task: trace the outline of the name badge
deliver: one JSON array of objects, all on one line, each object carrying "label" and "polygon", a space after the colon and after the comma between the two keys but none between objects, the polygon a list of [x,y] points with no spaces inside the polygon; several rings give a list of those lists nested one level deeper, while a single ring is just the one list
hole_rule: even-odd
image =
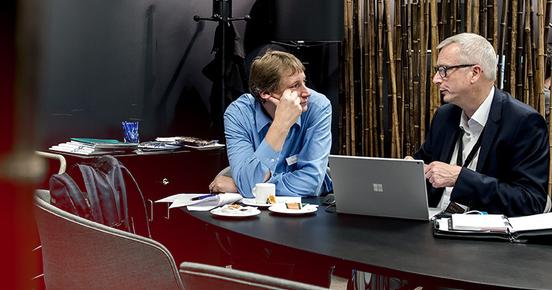
[{"label": "name badge", "polygon": [[297,159],[298,159],[297,155],[292,155],[294,156],[291,156],[287,158],[286,157],[286,161],[288,165],[289,166],[290,166],[296,163],[297,163]]}]

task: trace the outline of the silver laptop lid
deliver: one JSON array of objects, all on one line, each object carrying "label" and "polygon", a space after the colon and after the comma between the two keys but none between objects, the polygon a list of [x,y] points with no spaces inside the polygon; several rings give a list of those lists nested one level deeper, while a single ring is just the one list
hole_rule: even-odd
[{"label": "silver laptop lid", "polygon": [[419,160],[413,160],[352,156],[330,155],[329,159],[337,212],[342,213],[422,220],[429,220],[429,214],[425,179],[424,175],[423,162]]}]

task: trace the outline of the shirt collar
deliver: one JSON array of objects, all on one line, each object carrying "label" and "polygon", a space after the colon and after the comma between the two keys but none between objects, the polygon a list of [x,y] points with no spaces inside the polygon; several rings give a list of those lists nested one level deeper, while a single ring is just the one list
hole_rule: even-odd
[{"label": "shirt collar", "polygon": [[[259,101],[255,101],[255,112],[256,126],[257,132],[262,132],[260,131],[273,121],[272,120],[272,119],[268,114]],[[302,113],[296,121],[295,124],[301,127],[301,121]]]},{"label": "shirt collar", "polygon": [[463,129],[470,128],[477,123],[482,129],[486,124],[490,111],[494,94],[495,89],[493,85],[489,93],[489,94],[484,101],[478,108],[469,120],[464,112],[462,113],[459,126]]}]

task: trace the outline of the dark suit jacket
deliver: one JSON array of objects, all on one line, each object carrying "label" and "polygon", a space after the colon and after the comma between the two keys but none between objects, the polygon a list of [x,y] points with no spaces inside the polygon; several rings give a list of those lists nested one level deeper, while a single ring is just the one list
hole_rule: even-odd
[{"label": "dark suit jacket", "polygon": [[[496,88],[482,139],[476,171],[462,168],[451,195],[451,200],[469,206],[473,209],[513,216],[529,215],[543,212],[546,202],[549,162],[549,153],[548,130],[544,118],[529,106],[515,99],[507,93]],[[445,104],[438,109],[433,118],[430,130],[424,143],[414,157],[423,160],[427,164],[434,161],[450,162],[458,137],[461,108],[452,104]],[[437,189],[428,184],[428,197],[430,206],[436,206],[442,196],[443,188]]]}]

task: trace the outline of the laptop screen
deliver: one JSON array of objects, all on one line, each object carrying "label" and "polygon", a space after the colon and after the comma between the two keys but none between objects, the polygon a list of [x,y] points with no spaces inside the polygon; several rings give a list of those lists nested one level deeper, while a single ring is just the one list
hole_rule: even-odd
[{"label": "laptop screen", "polygon": [[430,216],[428,206],[426,187],[426,181],[424,175],[423,161],[417,160],[352,156],[330,155],[329,159],[337,212],[343,213],[422,220],[429,220]]}]

